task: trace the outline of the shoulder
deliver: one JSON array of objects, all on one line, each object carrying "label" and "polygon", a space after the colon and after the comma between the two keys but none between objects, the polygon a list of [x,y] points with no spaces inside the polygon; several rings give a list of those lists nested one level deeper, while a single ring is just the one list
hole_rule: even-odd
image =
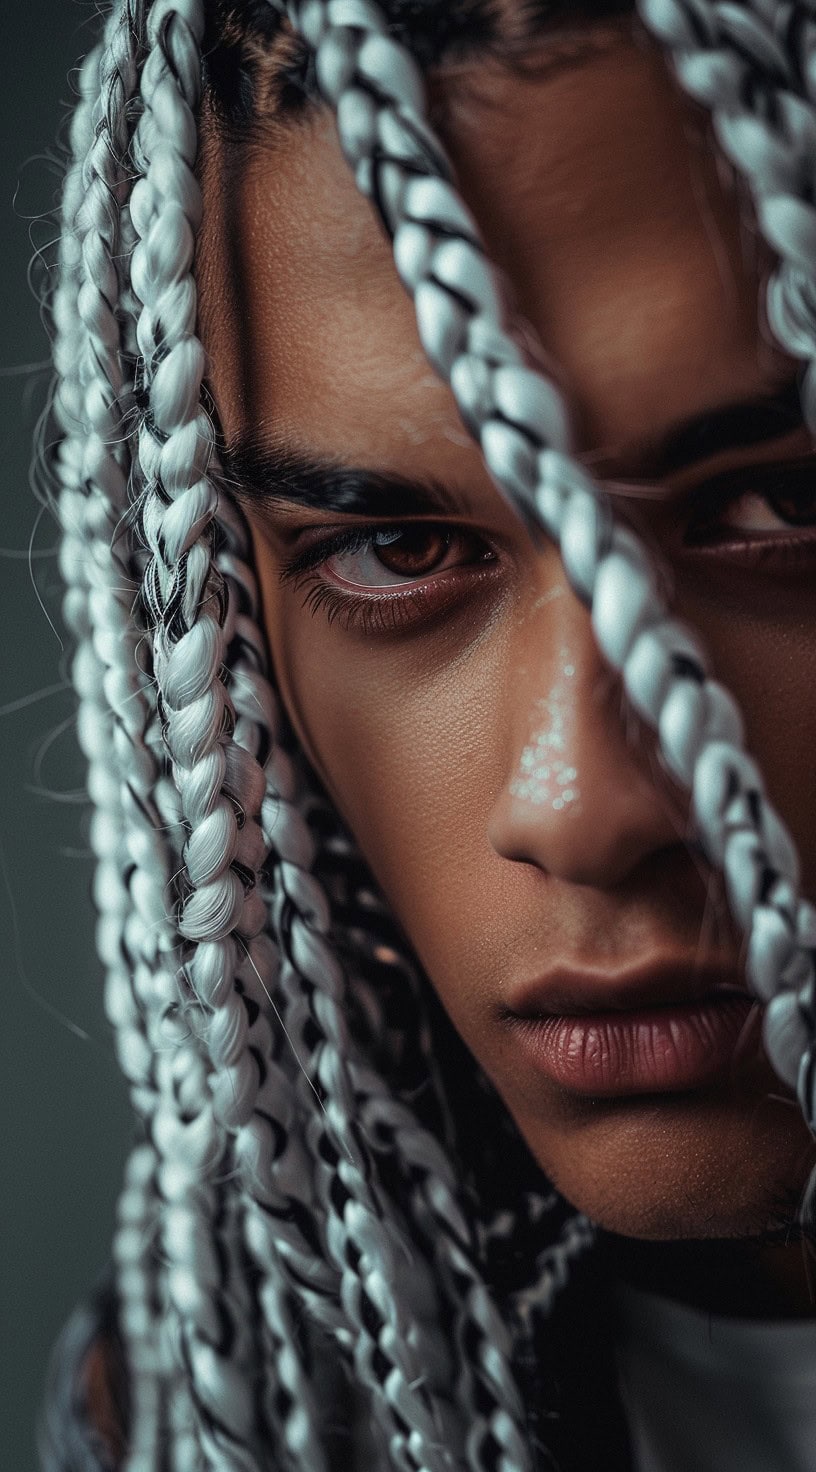
[{"label": "shoulder", "polygon": [[41,1472],[117,1472],[124,1460],[128,1414],[124,1356],[116,1318],[116,1299],[108,1279],[72,1312],[52,1351],[38,1431]]}]

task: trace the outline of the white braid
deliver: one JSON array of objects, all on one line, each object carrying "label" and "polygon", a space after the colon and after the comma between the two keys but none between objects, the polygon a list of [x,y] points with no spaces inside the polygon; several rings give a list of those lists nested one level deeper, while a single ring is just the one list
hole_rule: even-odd
[{"label": "white braid", "polygon": [[[816,910],[798,894],[799,863],[789,832],[766,798],[759,770],[744,750],[742,720],[732,696],[710,675],[698,641],[667,612],[651,557],[634,532],[616,523],[603,492],[571,458],[568,414],[557,387],[524,363],[521,351],[505,329],[501,295],[473,218],[452,186],[450,166],[424,118],[424,85],[418,68],[407,51],[389,36],[383,16],[372,0],[295,0],[285,8],[291,21],[315,51],[316,78],[324,96],[336,109],[340,141],[361,190],[375,200],[393,241],[396,268],[415,302],[419,335],[432,364],[450,385],[466,424],[478,438],[493,479],[528,523],[541,526],[559,545],[567,578],[579,598],[590,607],[597,642],[639,714],[656,728],[666,766],[692,793],[693,812],[707,855],[723,867],[732,913],[748,935],[747,979],[766,1007],[764,1033],[769,1057],[786,1083],[797,1087],[806,1120],[816,1128],[813,989],[816,982]],[[813,211],[776,198],[762,203],[761,218],[775,245],[788,241],[781,283],[772,288],[776,322],[788,321],[793,285],[800,283]],[[758,2],[741,29],[764,38],[760,55],[765,67],[780,51]],[[731,100],[738,90],[715,65],[706,73],[708,92]],[[669,0],[659,14],[685,18],[679,44],[697,43],[687,12]],[[740,160],[747,150],[742,133],[721,128]],[[726,52],[731,75],[741,76],[743,63]],[[796,284],[789,276],[792,259],[800,267]],[[718,7],[733,17],[733,6]]]},{"label": "white braid", "polygon": [[[167,1024],[178,999],[173,952],[175,937],[166,917],[167,860],[155,834],[173,807],[166,803],[161,817],[154,812],[153,790],[160,794],[146,735],[151,716],[150,687],[137,679],[139,630],[132,625],[125,567],[110,562],[110,545],[126,507],[126,485],[116,460],[125,408],[117,364],[118,333],[111,305],[117,300],[113,237],[83,232],[84,278],[77,294],[77,311],[89,341],[81,475],[100,487],[96,532],[104,549],[91,585],[93,645],[80,645],[74,678],[85,700],[80,710],[80,737],[91,762],[90,783],[95,800],[94,837],[100,859],[95,892],[101,916],[100,948],[110,967],[106,994],[109,1013],[119,1029],[122,1065],[143,1096],[154,1085],[153,1064],[158,1061],[158,1082],[146,1108],[153,1140],[158,1142],[162,1169],[146,1171],[140,1151],[138,1180],[144,1188],[156,1182],[169,1207],[155,1215],[170,1265],[168,1284],[178,1314],[189,1308],[190,1284],[224,1308],[230,1265],[230,1239],[224,1236],[217,1259],[203,1244],[213,1244],[212,1195],[199,1184],[201,1170],[224,1162],[224,1139],[209,1105],[207,1080],[185,1027],[169,1064],[167,1052],[173,1041]],[[144,1470],[154,1462],[162,1418],[150,1404],[150,1375],[163,1370],[162,1343],[144,1337],[146,1283],[139,1303],[137,1275],[125,1249],[155,1250],[148,1222],[129,1205],[135,1193],[132,1181],[123,1198],[124,1219],[115,1243],[135,1405],[129,1448],[130,1466]],[[98,154],[102,171],[120,168],[122,140],[99,133],[85,173],[81,220],[98,218],[116,231],[115,179],[93,174],[93,160]],[[199,1465],[197,1444],[179,1433],[173,1441],[173,1462],[180,1469]],[[241,1371],[241,1356],[233,1351],[239,1367],[223,1389],[232,1415],[240,1407],[247,1376]],[[136,41],[127,9],[116,20],[115,35],[129,38],[133,79]],[[103,63],[119,64],[112,47],[104,55],[100,86],[104,100],[110,96]],[[208,1378],[207,1349],[199,1350],[199,1380]],[[174,1385],[173,1413],[178,1419],[184,1396]],[[85,511],[85,540],[81,547],[86,559],[91,528]],[[123,864],[135,873],[125,887],[119,877]],[[218,1448],[220,1431],[209,1426],[206,1433]],[[222,1328],[210,1319],[206,1327],[216,1339]],[[127,110],[120,102],[114,115],[124,123]],[[110,727],[107,700],[115,720]]]},{"label": "white braid", "polygon": [[[148,1120],[156,1103],[151,1048],[145,1032],[144,1010],[127,940],[130,894],[120,878],[120,862],[125,850],[127,821],[121,787],[110,766],[111,744],[124,751],[111,723],[111,699],[117,712],[122,693],[111,663],[111,652],[124,638],[126,662],[134,656],[125,570],[120,561],[111,563],[110,545],[126,503],[124,472],[105,444],[121,441],[115,398],[125,399],[117,358],[117,330],[104,298],[95,294],[90,272],[98,268],[114,302],[113,262],[117,245],[115,214],[111,219],[116,163],[122,140],[110,136],[125,120],[125,102],[135,83],[135,57],[126,13],[112,12],[101,46],[86,61],[80,80],[82,101],[74,116],[71,142],[75,161],[67,177],[63,198],[63,229],[59,280],[53,303],[55,365],[60,375],[54,408],[66,435],[60,448],[58,514],[65,530],[59,559],[66,584],[65,616],[78,641],[72,672],[80,698],[79,733],[89,764],[88,786],[96,804],[90,837],[98,863],[95,888],[99,917],[97,935],[100,954],[107,967],[105,1008],[116,1030],[119,1055],[137,1114]],[[114,1247],[122,1333],[127,1347],[131,1395],[131,1441],[137,1465],[154,1462],[162,1427],[162,1389],[168,1370],[154,1305],[159,1289],[154,1251],[155,1151],[140,1145],[128,1163]],[[123,711],[124,722],[140,721],[136,705]],[[105,377],[102,393],[96,385],[100,367]],[[154,882],[161,880],[161,862],[153,870]]]}]

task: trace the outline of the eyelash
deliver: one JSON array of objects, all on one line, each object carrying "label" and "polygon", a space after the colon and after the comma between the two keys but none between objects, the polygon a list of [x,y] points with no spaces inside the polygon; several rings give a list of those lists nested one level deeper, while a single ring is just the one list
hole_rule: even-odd
[{"label": "eyelash", "polygon": [[[306,591],[302,604],[315,614],[322,609],[329,624],[339,621],[343,629],[358,629],[364,633],[393,633],[414,624],[457,597],[449,576],[440,587],[438,574],[431,573],[411,584],[394,584],[400,591],[346,594],[319,575],[320,569],[332,556],[374,549],[377,537],[388,531],[401,531],[409,524],[414,530],[426,524],[481,545],[484,551],[493,552],[486,541],[470,531],[438,522],[360,525],[320,539],[281,566],[280,581]],[[689,493],[686,510],[692,529],[682,544],[700,555],[725,557],[743,568],[791,568],[812,562],[816,550],[816,530],[792,535],[735,533],[733,539],[704,537],[725,509],[750,491],[770,504],[780,471],[784,474],[786,494],[794,493],[805,475],[816,476],[816,463],[811,458],[781,467],[757,467],[748,472],[720,476]],[[448,574],[470,569],[495,565],[495,554],[490,562],[485,558],[443,569]]]},{"label": "eyelash", "polygon": [[[307,588],[302,605],[314,613],[323,608],[328,623],[340,622],[345,629],[355,628],[365,633],[382,633],[395,632],[421,619],[424,614],[441,610],[445,603],[451,601],[453,577],[447,575],[442,586],[433,584],[440,575],[432,573],[412,584],[395,584],[392,592],[371,591],[358,594],[345,593],[319,576],[319,568],[334,555],[373,549],[377,537],[388,531],[402,531],[408,524],[415,530],[427,525],[481,545],[483,552],[493,553],[486,541],[469,531],[441,523],[412,521],[407,523],[364,525],[336,533],[315,543],[282,565],[279,575],[281,583],[291,582],[294,588]],[[486,569],[495,565],[495,553],[489,561],[484,557],[444,569],[446,574],[456,574],[464,568],[482,568],[482,577]]]},{"label": "eyelash", "polygon": [[693,530],[683,541],[698,554],[728,558],[744,569],[768,567],[772,570],[802,566],[810,563],[816,548],[816,521],[807,529],[797,530],[792,526],[792,535],[744,531],[734,528],[729,535],[712,536],[711,531],[722,512],[745,495],[753,493],[773,510],[773,498],[782,494],[795,495],[797,491],[813,492],[813,484],[816,477],[816,458],[811,455],[783,464],[760,465],[714,477],[691,492],[687,505]]}]

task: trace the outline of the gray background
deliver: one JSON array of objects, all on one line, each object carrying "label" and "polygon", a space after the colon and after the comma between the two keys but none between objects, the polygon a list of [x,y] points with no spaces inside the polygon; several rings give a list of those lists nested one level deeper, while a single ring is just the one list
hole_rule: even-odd
[{"label": "gray background", "polygon": [[[3,1123],[0,1132],[2,1369],[0,1373],[0,1467],[32,1472],[36,1465],[33,1427],[50,1345],[74,1303],[85,1293],[108,1258],[117,1188],[130,1133],[129,1109],[101,1005],[101,973],[93,947],[86,803],[52,799],[43,792],[76,793],[84,784],[84,769],[76,748],[70,690],[57,690],[25,705],[20,703],[67,681],[66,660],[36,596],[25,554],[38,508],[29,486],[32,432],[47,380],[47,346],[27,272],[35,248],[45,247],[55,232],[43,215],[53,208],[59,173],[54,143],[72,93],[69,75],[94,32],[94,6],[82,0],[3,0],[3,84],[0,88],[0,249],[3,255],[0,372],[2,523],[0,530],[0,946],[3,1003],[0,1030]],[[57,542],[53,520],[46,512],[34,532],[33,580],[51,617],[60,630],[58,577],[54,557],[43,554]]]}]

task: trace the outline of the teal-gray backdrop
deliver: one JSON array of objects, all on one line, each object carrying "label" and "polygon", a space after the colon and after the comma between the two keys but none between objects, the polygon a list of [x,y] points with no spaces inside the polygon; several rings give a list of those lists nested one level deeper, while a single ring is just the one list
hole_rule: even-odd
[{"label": "teal-gray backdrop", "polygon": [[46,342],[27,274],[34,251],[49,246],[54,230],[44,215],[53,208],[58,177],[54,140],[65,117],[75,59],[88,48],[96,7],[81,0],[3,0],[0,179],[0,252],[2,259],[0,366],[2,524],[0,539],[0,961],[2,969],[2,1110],[0,1184],[3,1352],[0,1356],[0,1469],[31,1472],[37,1467],[33,1428],[50,1344],[69,1311],[103,1267],[109,1252],[116,1192],[130,1131],[128,1106],[101,1006],[101,973],[93,948],[86,802],[78,801],[85,775],[77,753],[66,659],[49,617],[61,634],[54,520],[46,513],[39,519],[29,480],[33,428],[47,381]]}]

